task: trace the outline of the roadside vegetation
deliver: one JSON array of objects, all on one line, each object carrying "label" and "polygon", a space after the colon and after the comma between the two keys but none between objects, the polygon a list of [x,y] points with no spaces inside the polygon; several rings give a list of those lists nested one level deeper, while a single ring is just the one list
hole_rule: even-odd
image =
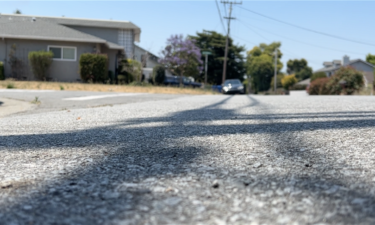
[{"label": "roadside vegetation", "polygon": [[186,88],[163,86],[155,86],[151,85],[139,86],[133,83],[124,85],[120,85],[112,84],[114,85],[101,84],[79,83],[52,82],[34,81],[11,81],[5,80],[0,82],[0,88],[6,89],[11,87],[8,86],[10,85],[14,88],[21,89],[44,90],[53,90],[80,91],[87,91],[110,92],[115,92],[138,93],[150,93],[173,94],[191,94],[195,95],[206,94],[219,94],[218,92],[214,92],[210,90],[205,90],[197,88]]}]

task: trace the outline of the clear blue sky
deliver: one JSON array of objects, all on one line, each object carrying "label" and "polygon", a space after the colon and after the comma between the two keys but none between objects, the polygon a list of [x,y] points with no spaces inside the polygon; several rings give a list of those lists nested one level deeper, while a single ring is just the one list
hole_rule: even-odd
[{"label": "clear blue sky", "polygon": [[[340,40],[302,30],[253,14],[238,7],[234,7],[232,15],[238,19],[231,22],[231,35],[236,43],[243,45],[249,50],[260,43],[269,43],[273,41],[282,41],[281,49],[283,53],[284,71],[287,60],[297,58],[304,58],[308,60],[309,64],[314,70],[319,69],[324,61],[330,61],[334,59],[341,59],[346,53],[351,59],[364,58],[369,53],[375,54],[375,31],[372,18],[374,14],[375,2],[366,1],[243,1],[242,7],[294,24],[311,29],[343,37],[373,44],[373,46],[364,45]],[[193,35],[204,30],[213,30],[224,33],[216,5],[215,0],[205,1],[1,1],[0,13],[10,13],[19,8],[25,15],[60,16],[82,18],[124,20],[133,22],[142,29],[140,46],[156,54],[165,46],[166,39],[173,34]],[[224,16],[224,6],[218,1],[222,16]],[[331,48],[339,51],[334,51],[325,48]],[[317,47],[311,45],[317,45],[324,48]]]}]

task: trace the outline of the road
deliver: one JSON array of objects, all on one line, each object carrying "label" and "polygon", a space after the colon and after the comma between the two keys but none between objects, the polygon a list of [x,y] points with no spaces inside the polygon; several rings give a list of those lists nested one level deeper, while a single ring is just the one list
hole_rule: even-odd
[{"label": "road", "polygon": [[0,119],[0,181],[0,224],[375,224],[375,103],[374,98],[355,96],[323,96],[319,97],[287,96],[221,96],[177,96],[173,98],[155,101],[143,101],[109,107],[82,108],[15,115]]},{"label": "road", "polygon": [[20,109],[20,113],[28,114],[32,113],[49,112],[51,111],[66,110],[81,108],[104,107],[110,107],[119,104],[126,104],[138,102],[154,101],[168,99],[172,99],[178,97],[182,95],[155,94],[139,93],[126,93],[104,92],[71,91],[36,90],[3,89],[0,89],[0,98],[14,100],[18,100],[29,103],[33,101],[37,98],[40,103],[35,105],[37,107],[32,107],[33,110],[27,110],[27,113]]}]

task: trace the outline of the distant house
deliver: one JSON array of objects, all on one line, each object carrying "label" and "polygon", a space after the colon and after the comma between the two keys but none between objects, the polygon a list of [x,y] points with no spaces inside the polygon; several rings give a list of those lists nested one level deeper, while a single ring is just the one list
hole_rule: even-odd
[{"label": "distant house", "polygon": [[81,54],[86,53],[98,53],[105,54],[109,57],[108,69],[115,73],[118,65],[118,58],[124,55],[128,57],[134,55],[135,50],[135,46],[134,42],[140,42],[140,37],[141,29],[133,23],[126,21],[80,19],[60,17],[49,17],[18,15],[13,14],[9,15],[4,14],[0,14],[0,61],[4,61],[6,77],[14,76],[9,65],[9,55],[12,50],[12,46],[16,46],[16,50],[14,56],[21,60],[22,69],[19,75],[18,79],[32,80],[35,79],[31,72],[28,60],[28,53],[31,51],[41,51],[39,50],[52,51],[54,54],[54,60],[50,68],[49,73],[51,80],[60,81],[76,81],[80,79],[79,70],[79,59]]},{"label": "distant house", "polygon": [[135,44],[134,59],[142,63],[143,69],[143,73],[145,76],[145,81],[147,82],[150,77],[151,79],[153,69],[155,66],[160,65],[158,61],[159,59],[160,58],[150,52]]},{"label": "distant house", "polygon": [[342,61],[338,60],[335,60],[331,62],[324,62],[323,64],[324,68],[322,68],[314,72],[322,72],[326,73],[327,77],[331,77],[340,67],[344,66],[348,66],[352,67],[357,70],[362,72],[364,76],[365,82],[368,84],[372,84],[374,81],[374,72],[375,66],[365,61],[360,59],[352,60],[347,56],[344,56]]},{"label": "distant house", "polygon": [[[156,66],[161,65],[158,61],[159,61],[159,57],[152,53],[137,45],[135,45],[135,50],[134,59],[140,62],[142,62],[143,68],[143,73],[145,76],[145,81],[148,82],[148,79],[152,77],[153,68]],[[165,70],[166,76],[168,78],[174,77],[174,76],[169,70]]]}]

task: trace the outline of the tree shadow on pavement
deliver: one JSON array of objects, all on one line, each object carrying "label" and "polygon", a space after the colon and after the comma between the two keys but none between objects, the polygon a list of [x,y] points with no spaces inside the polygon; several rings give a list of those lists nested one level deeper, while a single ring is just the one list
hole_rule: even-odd
[{"label": "tree shadow on pavement", "polygon": [[[231,96],[216,103],[199,109],[182,111],[169,116],[139,119],[128,119],[117,125],[93,128],[88,130],[63,133],[28,135],[1,135],[0,149],[17,152],[26,149],[48,153],[49,149],[61,148],[61,151],[72,151],[72,155],[81,150],[96,152],[94,156],[77,159],[81,166],[75,169],[60,173],[58,178],[42,184],[37,192],[34,185],[20,185],[2,189],[3,195],[14,196],[13,201],[6,198],[0,209],[0,220],[6,223],[67,224],[110,224],[122,220],[133,219],[134,223],[142,223],[152,217],[156,218],[154,223],[174,223],[183,215],[187,218],[193,218],[197,213],[194,206],[188,198],[178,199],[179,194],[173,188],[169,189],[168,184],[172,185],[174,179],[197,177],[197,181],[207,185],[196,189],[202,191],[202,198],[212,201],[210,194],[206,194],[205,190],[216,191],[210,186],[215,178],[225,176],[221,173],[228,168],[213,164],[211,169],[201,170],[194,166],[215,150],[194,140],[194,137],[202,137],[237,134],[242,135],[253,135],[266,134],[273,150],[268,152],[275,160],[282,159],[285,167],[281,171],[292,171],[281,175],[252,165],[242,165],[246,170],[232,168],[228,176],[238,180],[238,188],[245,193],[257,189],[268,192],[272,183],[278,183],[285,188],[293,187],[303,192],[307,192],[316,199],[324,199],[327,203],[320,208],[314,207],[315,199],[300,200],[311,207],[315,208],[315,213],[331,212],[336,200],[342,196],[346,196],[343,203],[351,208],[351,214],[332,216],[331,220],[317,222],[366,223],[375,216],[375,195],[369,191],[353,189],[345,180],[316,173],[312,176],[307,172],[296,174],[291,169],[297,161],[309,157],[307,152],[300,153],[299,148],[309,144],[302,139],[295,136],[296,132],[305,131],[362,128],[371,128],[375,126],[375,112],[344,112],[336,116],[334,112],[318,113],[274,114],[271,107],[267,113],[245,115],[237,113],[235,109],[226,108],[225,104],[230,105]],[[315,151],[314,156],[315,163],[322,160],[327,164],[325,168],[335,168],[335,157],[327,160],[327,156]],[[260,123],[251,124],[231,123],[220,125],[211,123],[218,120],[236,122],[254,120],[265,120]],[[321,121],[279,122],[271,120],[278,119],[307,119],[320,116]],[[152,122],[168,122],[167,125],[149,127],[129,126],[146,124]],[[249,98],[250,102],[244,108],[265,106],[254,98]],[[181,201],[190,202],[180,212],[176,212]],[[365,208],[358,206],[355,199],[364,199]],[[151,207],[165,218],[160,218],[150,212]],[[287,131],[290,135],[280,143],[280,139]],[[354,120],[357,116],[364,117],[360,113],[365,113],[368,118]],[[16,195],[23,192],[28,194],[17,200]],[[310,165],[302,165],[301,170],[312,169]],[[304,210],[294,213],[298,217],[304,214]],[[327,117],[341,119],[333,121],[326,120]],[[212,174],[203,180],[198,177]],[[289,193],[289,199],[297,201],[293,196]],[[276,217],[279,212],[268,212]],[[242,177],[233,175],[246,172]],[[255,209],[248,209],[243,211],[250,213]],[[350,167],[350,164],[342,164],[343,167]],[[258,209],[266,212],[269,208]],[[216,207],[228,207],[224,204]],[[155,202],[150,207],[149,202]]]}]

